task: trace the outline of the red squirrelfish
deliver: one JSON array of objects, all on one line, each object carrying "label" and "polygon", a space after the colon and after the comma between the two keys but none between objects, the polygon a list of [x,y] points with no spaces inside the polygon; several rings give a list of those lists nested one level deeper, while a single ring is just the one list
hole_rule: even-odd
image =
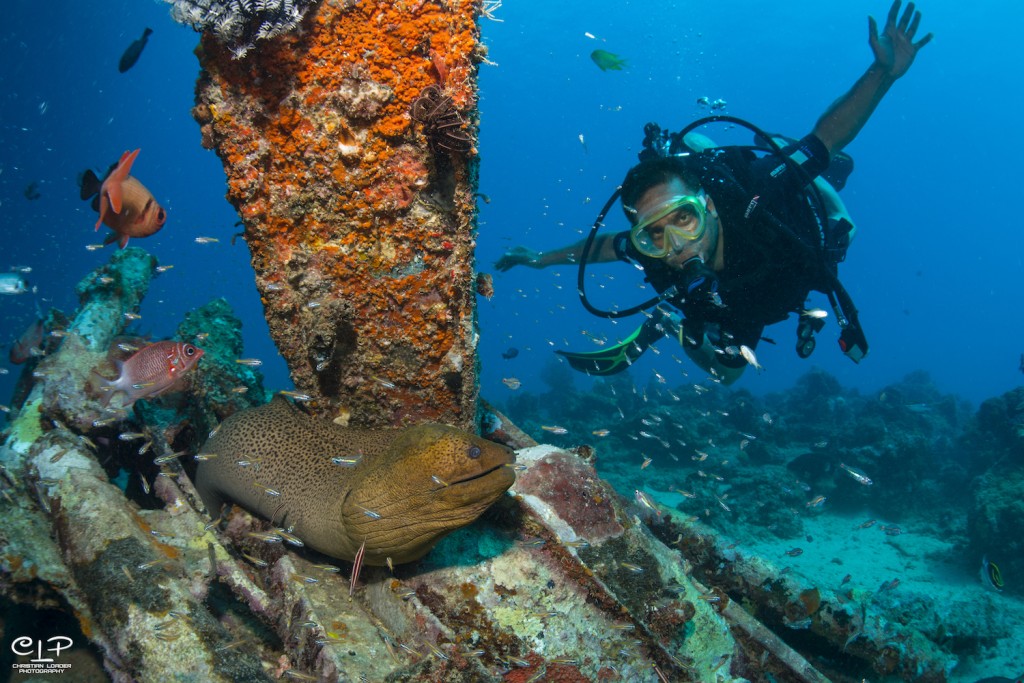
[{"label": "red squirrelfish", "polygon": [[101,390],[109,393],[103,403],[108,403],[113,394],[124,393],[123,407],[128,408],[137,400],[156,397],[172,389],[179,379],[198,362],[205,352],[189,343],[171,341],[161,341],[144,346],[125,361],[114,361],[121,372],[116,380],[109,380],[102,378],[105,383]]},{"label": "red squirrelfish", "polygon": [[81,180],[81,199],[88,199],[96,195],[92,207],[100,213],[95,226],[96,231],[104,223],[115,232],[104,243],[118,241],[120,247],[125,248],[130,237],[147,237],[154,234],[162,228],[166,221],[166,212],[156,201],[151,192],[134,177],[129,174],[133,163],[141,150],[137,149],[133,152],[124,152],[118,163],[101,182],[92,170],[85,171]]},{"label": "red squirrelfish", "polygon": [[44,321],[36,319],[11,346],[9,353],[9,358],[12,363],[17,364],[24,363],[32,357],[34,349],[38,350],[42,343],[44,334]]}]

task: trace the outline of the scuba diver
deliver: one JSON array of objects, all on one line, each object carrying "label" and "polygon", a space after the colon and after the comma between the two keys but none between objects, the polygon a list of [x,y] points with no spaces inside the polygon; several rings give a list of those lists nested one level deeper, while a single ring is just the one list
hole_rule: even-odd
[{"label": "scuba diver", "polygon": [[[566,264],[579,264],[578,288],[583,306],[596,315],[614,319],[643,311],[648,319],[621,344],[597,351],[580,353],[560,351],[575,369],[598,376],[623,371],[650,346],[668,334],[677,336],[690,359],[726,384],[736,381],[748,364],[757,363],[753,353],[765,327],[798,313],[797,352],[804,359],[814,350],[814,334],[824,326],[825,310],[803,308],[810,290],[826,293],[841,328],[839,343],[842,351],[857,363],[869,350],[853,302],[837,278],[837,264],[843,260],[855,228],[837,194],[852,169],[852,160],[840,151],[857,136],[891,85],[908,71],[918,51],[933,38],[930,33],[914,43],[921,16],[910,2],[900,17],[901,0],[894,0],[881,35],[873,18],[869,17],[869,43],[875,60],[849,91],[833,103],[818,120],[812,132],[797,142],[767,134],[741,119],[716,115],[694,122],[677,133],[664,132],[655,124],[647,124],[640,160],[605,205],[586,240],[558,249],[538,253],[520,246],[509,250],[494,265],[500,272],[521,265],[537,268]],[[628,309],[605,311],[594,308],[585,297],[585,265],[618,260],[639,264],[658,296]],[[745,126],[755,133],[755,146],[715,147],[707,137],[691,132],[700,126],[719,121]],[[596,234],[617,198],[632,228],[617,234]]]}]

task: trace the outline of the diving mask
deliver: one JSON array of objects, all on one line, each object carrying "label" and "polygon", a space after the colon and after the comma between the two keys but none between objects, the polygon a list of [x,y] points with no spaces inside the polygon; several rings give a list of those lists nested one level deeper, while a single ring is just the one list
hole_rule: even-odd
[{"label": "diving mask", "polygon": [[638,221],[631,230],[630,237],[635,248],[643,255],[654,258],[661,258],[681,249],[689,243],[701,238],[706,230],[707,200],[706,195],[702,191],[696,195],[676,195],[647,214],[640,216]]}]

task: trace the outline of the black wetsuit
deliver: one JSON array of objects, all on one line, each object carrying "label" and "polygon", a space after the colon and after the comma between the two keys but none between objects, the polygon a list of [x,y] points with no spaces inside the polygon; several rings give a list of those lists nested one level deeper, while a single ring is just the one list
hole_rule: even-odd
[{"label": "black wetsuit", "polygon": [[[750,149],[738,148],[703,152],[702,188],[713,200],[722,226],[724,269],[717,273],[722,306],[687,306],[681,294],[668,300],[685,314],[689,323],[716,323],[726,336],[721,345],[756,347],[765,326],[784,320],[791,312],[800,312],[810,290],[828,291],[828,282],[823,276],[824,261],[820,254],[821,230],[803,189],[827,168],[830,159],[824,144],[811,134],[798,143],[782,150],[803,169],[802,173],[783,162],[777,155],[756,156]],[[667,267],[662,260],[641,255],[630,241],[628,230],[613,237],[617,257],[641,264],[647,279],[660,294],[674,285],[685,292],[681,271]],[[721,358],[723,364],[740,366],[747,361],[726,355]]]}]

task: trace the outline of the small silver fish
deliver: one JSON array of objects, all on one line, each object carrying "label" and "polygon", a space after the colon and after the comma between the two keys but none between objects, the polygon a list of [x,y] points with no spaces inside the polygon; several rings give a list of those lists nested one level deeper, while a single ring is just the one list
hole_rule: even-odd
[{"label": "small silver fish", "polygon": [[363,510],[364,514],[372,519],[377,520],[381,518],[380,514],[371,510],[358,506]]},{"label": "small silver fish", "polygon": [[740,354],[748,364],[755,368],[759,372],[763,370],[763,366],[760,365],[753,350],[744,344],[739,347]]},{"label": "small silver fish", "polygon": [[635,499],[640,505],[654,512],[660,516],[661,512],[656,506],[649,496],[644,492],[638,489],[634,493]]},{"label": "small silver fish", "polygon": [[249,537],[269,544],[277,544],[282,542],[283,538],[277,533],[259,532],[252,531],[245,535]]},{"label": "small silver fish", "polygon": [[301,393],[296,391],[286,390],[282,390],[277,393],[283,396],[289,397],[296,401],[303,402],[311,401],[313,397],[307,394]]},{"label": "small silver fish", "polygon": [[874,483],[869,477],[859,470],[846,465],[844,463],[840,463],[840,468],[844,470],[848,475],[860,484],[866,486],[870,486]]}]

